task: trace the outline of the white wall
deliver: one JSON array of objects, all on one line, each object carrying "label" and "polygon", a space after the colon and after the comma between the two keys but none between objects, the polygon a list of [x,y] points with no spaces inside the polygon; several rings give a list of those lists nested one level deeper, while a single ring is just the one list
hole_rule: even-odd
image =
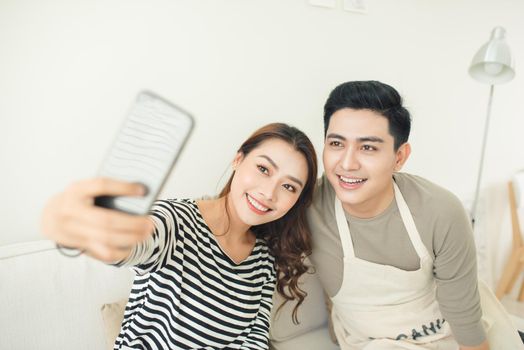
[{"label": "white wall", "polygon": [[[492,120],[486,156],[481,208],[483,213],[477,226],[477,236],[484,237],[490,248],[507,237],[505,183],[515,171],[524,167],[524,106],[521,102],[524,85],[524,45],[524,2],[517,0],[453,0],[430,1],[408,0],[368,0],[368,15],[310,6],[306,0],[161,0],[65,1],[0,0],[0,102],[1,226],[0,245],[39,238],[38,217],[45,200],[73,180],[93,176],[135,94],[144,87],[153,90],[193,113],[197,120],[197,127],[164,192],[165,196],[195,196],[215,193],[237,146],[255,128],[272,121],[284,121],[298,126],[310,135],[319,151],[322,145],[322,106],[331,89],[346,80],[375,79],[389,83],[400,91],[413,115],[412,156],[405,170],[424,176],[448,188],[467,201],[473,197],[489,87],[473,81],[466,72],[474,53],[489,37],[491,29],[496,25],[504,26],[517,63],[517,76],[512,82],[496,87]],[[500,249],[494,249],[480,261],[490,273],[500,268],[489,260],[497,257]]]}]

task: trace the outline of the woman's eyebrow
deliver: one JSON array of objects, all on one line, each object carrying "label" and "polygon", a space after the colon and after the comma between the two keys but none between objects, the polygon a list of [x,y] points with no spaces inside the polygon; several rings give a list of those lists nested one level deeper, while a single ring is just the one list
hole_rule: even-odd
[{"label": "woman's eyebrow", "polygon": [[292,181],[296,183],[302,187],[304,187],[303,183],[298,179],[290,175],[286,176]]},{"label": "woman's eyebrow", "polygon": [[266,159],[272,166],[278,170],[280,168],[277,165],[269,156],[265,155],[260,155],[259,157]]},{"label": "woman's eyebrow", "polygon": [[[279,168],[277,165],[269,156],[265,155],[261,155],[257,157],[260,157],[266,159],[275,169],[279,170]],[[302,182],[297,178],[293,176],[289,175],[285,176],[302,187],[304,186]]]}]

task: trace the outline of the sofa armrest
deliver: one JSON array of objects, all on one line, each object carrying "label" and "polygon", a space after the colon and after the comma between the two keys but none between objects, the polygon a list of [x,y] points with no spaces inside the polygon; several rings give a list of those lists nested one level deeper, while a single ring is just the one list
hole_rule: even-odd
[{"label": "sofa armrest", "polygon": [[36,241],[0,247],[0,296],[0,327],[2,335],[0,339],[0,349],[37,349],[41,350],[70,349],[83,349],[88,350],[105,348],[105,333],[100,310],[103,304],[119,300],[128,296],[133,278],[132,270],[109,266],[85,256],[70,258],[61,255],[51,241]]}]

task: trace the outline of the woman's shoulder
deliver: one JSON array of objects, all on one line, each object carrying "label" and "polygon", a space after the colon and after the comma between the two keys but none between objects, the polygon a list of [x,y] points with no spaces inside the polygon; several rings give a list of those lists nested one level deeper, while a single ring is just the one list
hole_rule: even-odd
[{"label": "woman's shoulder", "polygon": [[265,258],[269,258],[273,259],[273,256],[271,252],[267,242],[264,238],[256,237],[255,245],[254,245],[253,249],[253,253],[256,253]]},{"label": "woman's shoulder", "polygon": [[162,199],[155,201],[151,209],[150,214],[156,216],[160,215],[166,218],[179,218],[188,220],[193,221],[201,221],[201,215],[195,200],[187,198],[172,198],[170,199]]},{"label": "woman's shoulder", "polygon": [[167,198],[165,199],[159,199],[154,202],[153,206],[158,205],[162,205],[175,206],[180,205],[188,207],[196,206],[196,202],[194,199],[186,198]]},{"label": "woman's shoulder", "polygon": [[246,259],[251,262],[256,261],[259,266],[264,266],[271,271],[271,275],[275,273],[274,267],[275,263],[275,257],[271,251],[266,240],[262,238],[257,237],[256,240],[255,245],[249,259]]}]

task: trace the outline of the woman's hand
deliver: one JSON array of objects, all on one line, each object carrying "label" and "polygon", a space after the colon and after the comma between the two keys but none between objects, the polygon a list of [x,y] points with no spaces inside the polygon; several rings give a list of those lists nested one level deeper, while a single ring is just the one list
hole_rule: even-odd
[{"label": "woman's hand", "polygon": [[109,209],[94,206],[94,198],[101,195],[116,196],[139,196],[144,195],[144,187],[138,184],[119,181],[106,178],[95,178],[74,183],[61,193],[51,198],[46,205],[42,213],[41,227],[45,236],[64,246],[83,250],[89,255],[107,263],[114,263],[124,259],[130,254],[134,246],[151,235],[154,229],[153,223],[148,216],[136,216]]}]

